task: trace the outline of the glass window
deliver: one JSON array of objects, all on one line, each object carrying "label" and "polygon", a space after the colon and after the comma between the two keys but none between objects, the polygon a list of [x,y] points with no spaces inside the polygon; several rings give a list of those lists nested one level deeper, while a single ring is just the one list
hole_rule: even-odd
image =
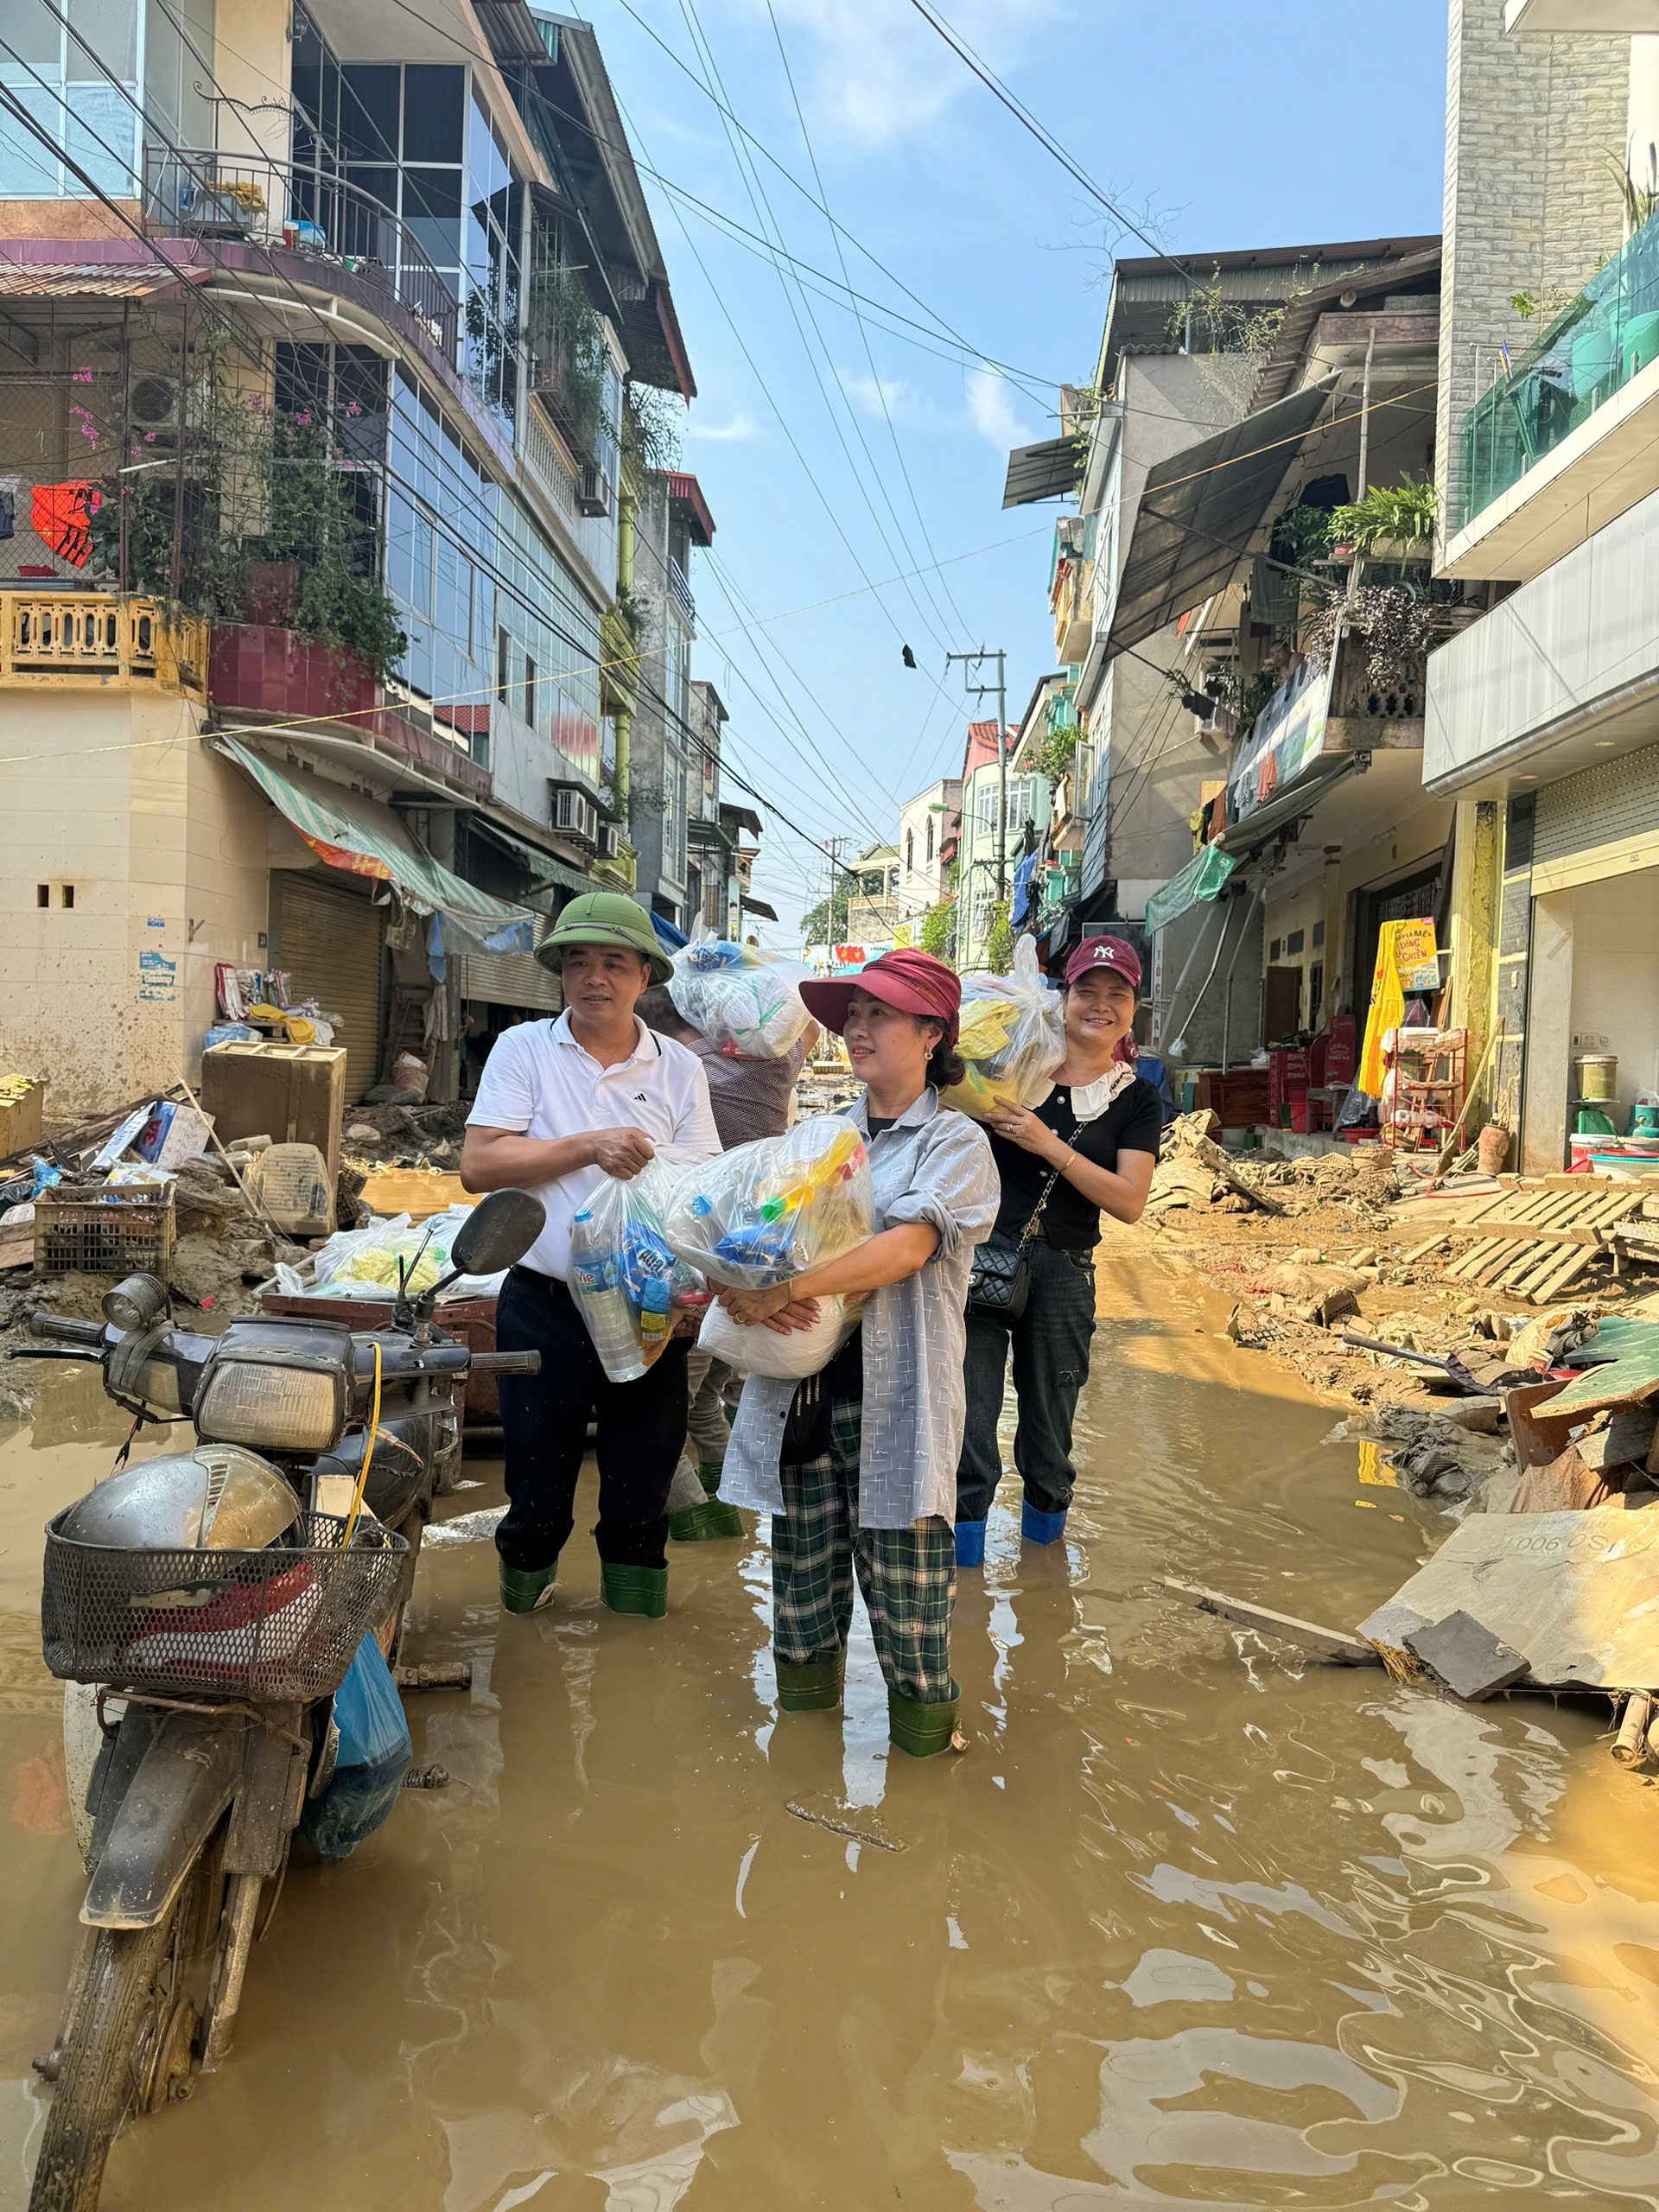
[{"label": "glass window", "polygon": [[410,64],[404,73],[403,153],[405,162],[459,163],[462,161],[462,124],[466,73],[461,67]]},{"label": "glass window", "polygon": [[399,149],[400,71],[397,65],[354,65],[345,66],[341,73],[340,133],[341,151],[348,160],[397,162]]},{"label": "glass window", "polygon": [[461,257],[461,171],[427,168],[407,168],[404,173],[403,220],[435,265],[457,265]]},{"label": "glass window", "polygon": [[410,531],[411,563],[410,604],[422,614],[429,616],[432,611],[432,573],[434,552],[434,530],[430,519],[416,508],[412,512]]}]

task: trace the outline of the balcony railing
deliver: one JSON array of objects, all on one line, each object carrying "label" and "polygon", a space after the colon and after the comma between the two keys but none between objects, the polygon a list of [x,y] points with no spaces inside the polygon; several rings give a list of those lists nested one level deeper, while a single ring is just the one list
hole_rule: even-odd
[{"label": "balcony railing", "polygon": [[1659,355],[1659,218],[1652,216],[1548,325],[1503,380],[1492,386],[1466,411],[1460,429],[1463,527],[1499,498]]},{"label": "balcony railing", "polygon": [[524,410],[522,423],[521,455],[557,511],[573,529],[578,522],[577,476],[537,409]]},{"label": "balcony railing", "polygon": [[667,579],[669,596],[683,614],[689,626],[696,626],[696,603],[686,576],[678,562],[671,554],[667,563]]},{"label": "balcony railing", "polygon": [[15,685],[112,680],[203,696],[207,658],[206,625],[182,616],[169,624],[159,602],[101,593],[55,594],[32,592],[0,592],[0,683]]},{"label": "balcony railing", "polygon": [[1052,596],[1057,659],[1067,666],[1079,666],[1087,657],[1092,633],[1092,591],[1095,564],[1092,559],[1064,558],[1058,565]]},{"label": "balcony railing", "polygon": [[452,364],[455,361],[460,310],[455,296],[410,228],[380,201],[335,175],[259,156],[235,156],[215,151],[149,144],[145,149],[143,218],[150,234],[245,240],[324,260],[412,312],[435,347]]}]

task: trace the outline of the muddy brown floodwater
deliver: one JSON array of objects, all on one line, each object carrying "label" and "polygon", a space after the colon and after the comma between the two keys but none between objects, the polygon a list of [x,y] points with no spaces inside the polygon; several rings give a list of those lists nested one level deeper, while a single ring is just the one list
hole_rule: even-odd
[{"label": "muddy brown floodwater", "polygon": [[[1133,1239],[1103,1272],[1102,1323],[1080,1435],[1081,1481],[1065,1549],[1021,1549],[1012,1484],[993,1515],[985,1573],[963,1578],[955,1637],[968,1754],[888,1764],[881,1684],[861,1624],[844,1716],[773,1719],[764,1541],[674,1548],[670,1618],[655,1625],[601,1612],[590,1542],[574,1540],[550,1611],[501,1620],[487,1542],[424,1557],[410,1656],[472,1656],[474,1690],[411,1700],[417,1758],[448,1767],[451,1787],[411,1798],[348,1865],[294,1876],[251,1968],[233,2058],[187,2103],[129,2132],[111,2158],[105,2212],[588,2212],[912,2207],[1077,2212],[1088,2206],[1470,2208],[1519,2190],[1576,2202],[1659,2205],[1659,1800],[1609,1760],[1593,1714],[1526,1699],[1467,1710],[1375,1674],[1306,1669],[1159,1593],[1166,1571],[1341,1624],[1358,1620],[1445,1533],[1431,1510],[1361,1477],[1355,1446],[1322,1446],[1334,1416],[1289,1375],[1216,1335],[1225,1303]],[[79,1897],[52,1688],[40,1673],[35,1621],[41,1522],[102,1468],[120,1427],[80,1371],[53,1372],[35,1427],[0,1438],[6,1940],[0,1954],[0,2203],[21,2203],[43,2105],[28,2058],[51,2042]],[[468,1464],[485,1485],[445,1502],[457,1514],[499,1496],[488,1461]]]}]

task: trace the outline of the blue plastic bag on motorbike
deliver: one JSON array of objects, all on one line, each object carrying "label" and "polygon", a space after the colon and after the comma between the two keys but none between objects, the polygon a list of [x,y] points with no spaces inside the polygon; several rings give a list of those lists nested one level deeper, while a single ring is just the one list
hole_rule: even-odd
[{"label": "blue plastic bag on motorbike", "polygon": [[335,1770],[323,1791],[306,1805],[299,1830],[324,1858],[343,1859],[382,1824],[397,1802],[413,1750],[400,1698],[387,1663],[372,1634],[365,1636],[334,1700],[333,1719],[340,1734]]}]

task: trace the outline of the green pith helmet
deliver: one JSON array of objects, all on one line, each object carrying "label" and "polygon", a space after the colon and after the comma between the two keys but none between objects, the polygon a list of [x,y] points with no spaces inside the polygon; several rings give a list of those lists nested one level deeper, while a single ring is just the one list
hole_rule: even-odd
[{"label": "green pith helmet", "polygon": [[652,983],[666,983],[672,973],[671,966],[655,934],[647,913],[636,901],[624,893],[600,892],[575,897],[563,907],[550,934],[536,950],[536,957],[544,966],[558,973],[562,950],[578,944],[621,945],[649,959]]}]

